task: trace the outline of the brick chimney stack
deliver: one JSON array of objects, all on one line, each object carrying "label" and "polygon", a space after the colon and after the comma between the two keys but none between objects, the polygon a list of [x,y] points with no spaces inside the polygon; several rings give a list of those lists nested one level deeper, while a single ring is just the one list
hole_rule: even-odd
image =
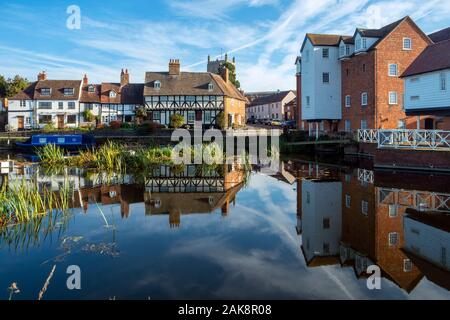
[{"label": "brick chimney stack", "polygon": [[221,75],[222,77],[226,84],[227,83],[229,82],[229,69],[225,67],[223,67],[221,71]]},{"label": "brick chimney stack", "polygon": [[46,71],[43,71],[39,73],[37,78],[39,82],[40,81],[44,81],[47,80],[47,75]]},{"label": "brick chimney stack", "polygon": [[129,77],[128,69],[125,70],[125,72],[122,68],[121,75],[121,79],[120,81],[121,87],[128,85],[130,81],[130,75]]},{"label": "brick chimney stack", "polygon": [[89,84],[89,80],[87,74],[85,74],[83,78],[83,86],[87,86]]},{"label": "brick chimney stack", "polygon": [[169,66],[169,75],[172,76],[179,76],[181,71],[180,62],[178,59],[170,59]]}]

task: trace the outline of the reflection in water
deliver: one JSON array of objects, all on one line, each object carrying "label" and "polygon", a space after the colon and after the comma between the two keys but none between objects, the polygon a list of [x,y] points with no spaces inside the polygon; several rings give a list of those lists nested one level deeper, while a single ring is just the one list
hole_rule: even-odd
[{"label": "reflection in water", "polygon": [[[366,272],[369,265],[376,265],[381,268],[383,277],[391,281],[408,293],[412,292],[424,277],[441,287],[449,289],[450,273],[450,263],[447,253],[450,248],[450,187],[447,176],[424,176],[419,174],[376,172],[364,169],[341,169],[332,174],[321,169],[319,165],[299,164],[297,169],[298,177],[298,213],[297,232],[302,235],[302,248],[308,267],[314,267],[328,265],[337,265],[343,268],[352,267],[357,278],[365,278],[369,276]],[[433,180],[433,185],[424,183],[427,178]],[[425,191],[430,185],[435,186],[433,191]],[[411,186],[419,188],[411,191]]]},{"label": "reflection in water", "polygon": [[[0,229],[0,258],[4,263],[0,270],[0,289],[17,280],[23,292],[15,298],[33,298],[36,293],[27,287],[39,290],[48,274],[51,264],[80,265],[87,280],[84,292],[66,292],[64,275],[56,272],[45,298],[84,298],[103,299],[109,296],[143,299],[150,295],[155,298],[404,298],[417,296],[423,298],[449,298],[450,276],[448,252],[450,243],[450,188],[447,176],[372,171],[368,169],[294,161],[281,164],[278,174],[261,167],[254,167],[252,175],[243,165],[229,165],[213,167],[195,166],[177,167],[161,166],[153,168],[146,176],[99,173],[76,168],[55,172],[44,171],[37,165],[15,166],[0,176],[0,184],[11,187],[23,181],[57,192],[68,180],[73,190],[70,201],[71,216],[47,216],[27,224]],[[370,292],[365,285],[367,267],[374,264],[380,267],[384,281],[381,293]]]}]

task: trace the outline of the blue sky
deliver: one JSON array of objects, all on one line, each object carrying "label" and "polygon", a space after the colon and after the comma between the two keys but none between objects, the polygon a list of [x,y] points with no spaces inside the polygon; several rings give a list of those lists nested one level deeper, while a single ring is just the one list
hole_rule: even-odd
[{"label": "blue sky", "polygon": [[[0,73],[9,76],[20,74],[34,80],[39,70],[47,70],[51,79],[81,79],[86,72],[92,82],[118,81],[121,68],[129,68],[133,82],[143,82],[145,71],[166,71],[169,58],[177,58],[181,60],[183,71],[206,71],[206,60],[209,53],[215,57],[227,52],[236,57],[238,76],[245,91],[295,89],[295,60],[306,32],[323,33],[353,34],[355,27],[379,27],[409,14],[423,30],[428,33],[450,26],[450,0],[400,0],[380,1],[358,0],[221,0],[164,0],[92,1],[82,0],[60,1],[0,1]],[[70,30],[66,27],[67,9],[72,4],[81,8],[81,30]]]}]

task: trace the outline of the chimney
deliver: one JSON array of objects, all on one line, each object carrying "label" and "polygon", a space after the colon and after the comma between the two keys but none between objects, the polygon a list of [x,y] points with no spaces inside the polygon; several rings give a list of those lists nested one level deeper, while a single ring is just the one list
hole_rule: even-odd
[{"label": "chimney", "polygon": [[47,80],[47,75],[46,71],[43,71],[39,73],[37,78],[39,82],[40,81],[44,81]]},{"label": "chimney", "polygon": [[88,77],[86,73],[83,78],[83,86],[87,86],[89,83]]},{"label": "chimney", "polygon": [[180,74],[180,63],[178,59],[171,59],[169,63],[169,75],[172,76],[179,76]]},{"label": "chimney", "polygon": [[121,72],[121,77],[120,81],[121,87],[128,85],[130,81],[129,72],[128,74],[128,70],[127,68],[124,72],[123,68]]},{"label": "chimney", "polygon": [[221,75],[223,79],[225,82],[226,83],[230,82],[229,81],[229,72],[228,68],[224,67],[223,67],[221,71]]}]

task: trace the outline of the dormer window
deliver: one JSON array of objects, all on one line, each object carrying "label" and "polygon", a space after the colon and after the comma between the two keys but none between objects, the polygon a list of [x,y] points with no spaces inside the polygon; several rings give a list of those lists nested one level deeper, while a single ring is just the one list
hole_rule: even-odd
[{"label": "dormer window", "polygon": [[88,88],[88,92],[90,93],[94,93],[95,91],[95,87],[93,85],[89,85]]},{"label": "dormer window", "polygon": [[161,82],[159,81],[155,81],[154,84],[154,88],[157,89],[161,89]]},{"label": "dormer window", "polygon": [[74,88],[64,88],[64,95],[67,96],[73,96],[74,94]]},{"label": "dormer window", "polygon": [[356,51],[360,50],[361,48],[361,39],[356,39],[355,46],[356,44]]},{"label": "dormer window", "polygon": [[366,38],[362,38],[362,45],[363,49],[367,49],[367,39]]},{"label": "dormer window", "polygon": [[211,83],[208,84],[208,89],[209,91],[213,91],[214,87],[215,86]]},{"label": "dormer window", "polygon": [[109,94],[109,97],[112,98],[116,98],[117,97],[117,93],[115,91],[111,90]]},{"label": "dormer window", "polygon": [[41,88],[40,92],[42,96],[50,96],[52,91],[51,88]]}]

